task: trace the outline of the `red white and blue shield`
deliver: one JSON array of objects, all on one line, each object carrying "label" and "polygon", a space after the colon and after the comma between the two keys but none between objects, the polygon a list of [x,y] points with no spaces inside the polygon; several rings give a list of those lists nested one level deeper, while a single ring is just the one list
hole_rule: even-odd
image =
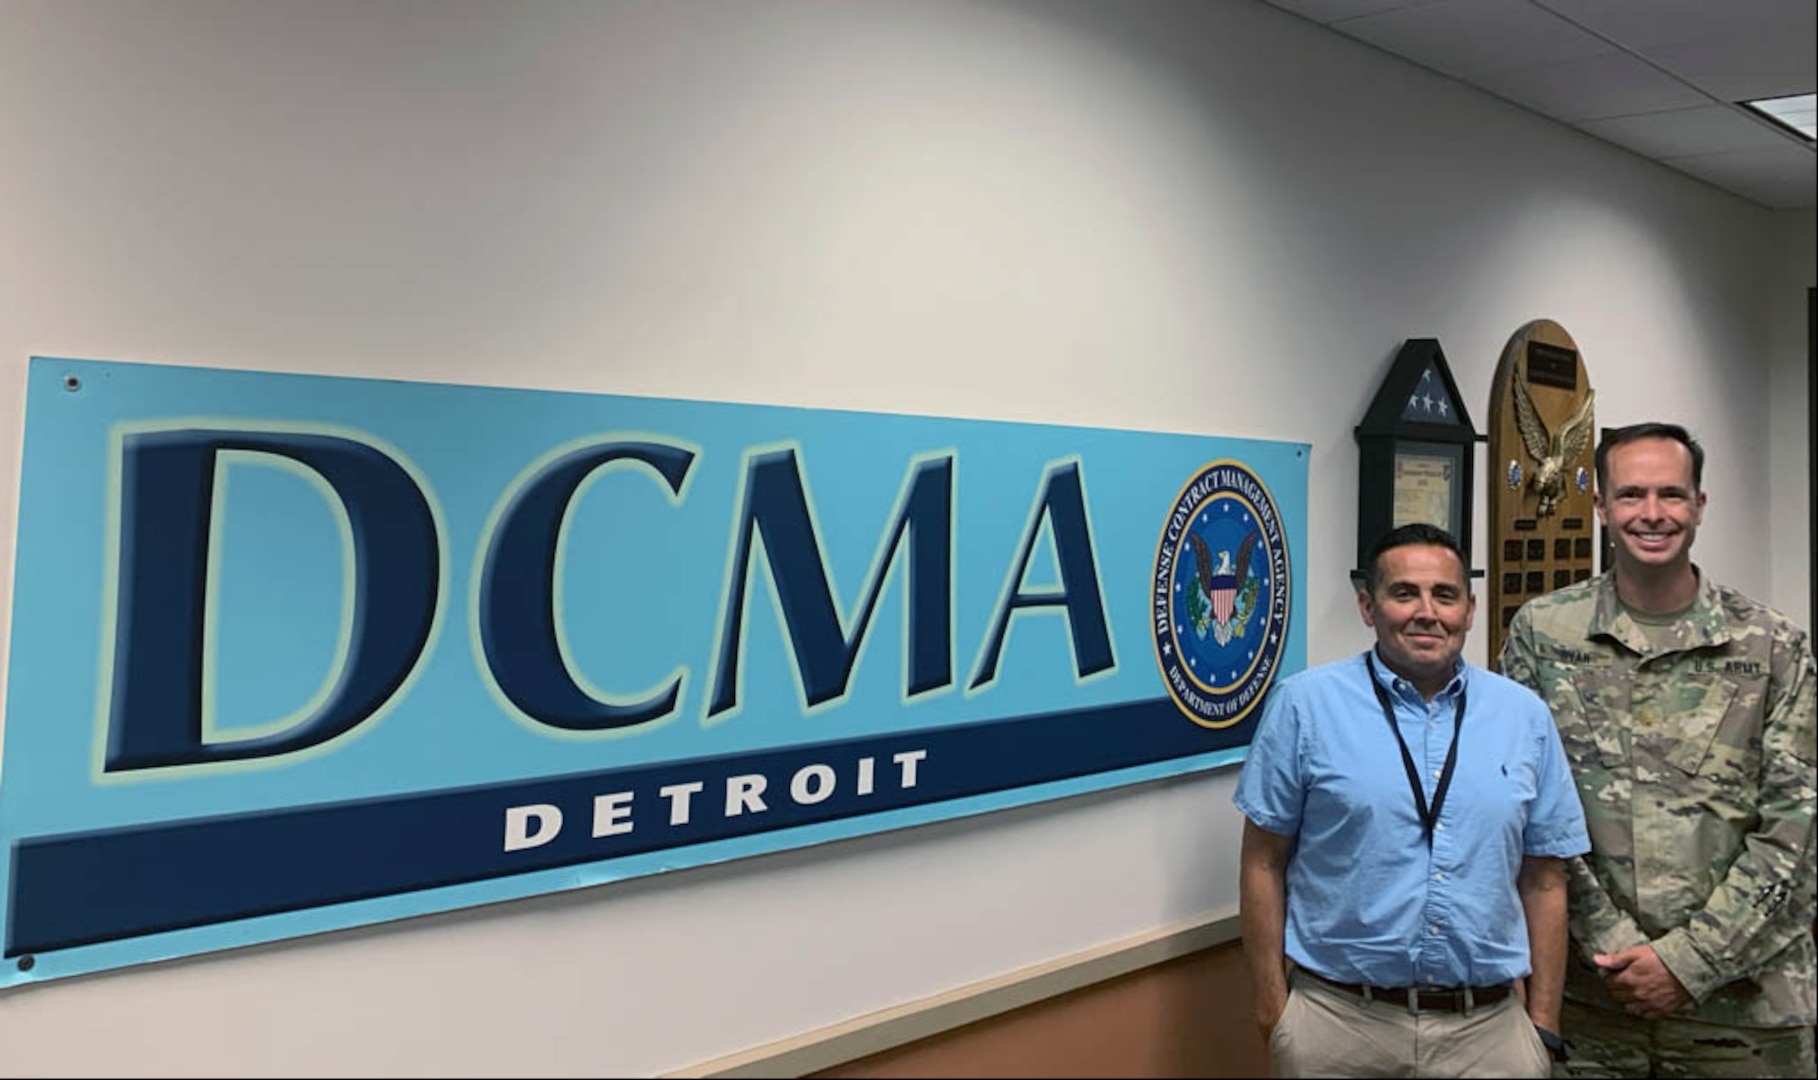
[{"label": "red white and blue shield", "polygon": [[1235,575],[1215,575],[1210,580],[1210,587],[1206,592],[1211,601],[1216,619],[1220,624],[1228,623],[1233,612],[1237,593],[1237,580]]}]

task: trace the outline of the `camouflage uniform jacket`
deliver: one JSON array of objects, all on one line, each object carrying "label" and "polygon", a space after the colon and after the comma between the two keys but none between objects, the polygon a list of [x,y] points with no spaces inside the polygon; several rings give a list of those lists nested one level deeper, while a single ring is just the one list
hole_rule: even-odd
[{"label": "camouflage uniform jacket", "polygon": [[1536,691],[1551,707],[1584,804],[1593,852],[1568,863],[1573,960],[1568,964],[1566,996],[1594,1006],[1616,1009],[1589,957],[1648,942],[1695,1000],[1677,1015],[1732,1027],[1809,1026],[1815,1014],[1814,910],[1815,676],[1808,635],[1780,614],[1703,576],[1695,604],[1674,626],[1659,628],[1678,640],[1660,653],[1618,603],[1611,573],[1535,598],[1516,613],[1500,659],[1501,672]]}]

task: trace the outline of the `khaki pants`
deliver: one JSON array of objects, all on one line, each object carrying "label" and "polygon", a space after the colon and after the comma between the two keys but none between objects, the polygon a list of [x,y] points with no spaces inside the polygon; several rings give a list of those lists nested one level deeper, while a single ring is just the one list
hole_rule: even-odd
[{"label": "khaki pants", "polygon": [[1274,1077],[1482,1077],[1543,1078],[1551,1076],[1551,1059],[1515,994],[1469,1013],[1409,1012],[1405,1000],[1379,998],[1370,1002],[1297,974],[1293,979],[1288,1005],[1268,1041]]},{"label": "khaki pants", "polygon": [[1561,1027],[1571,1049],[1570,1060],[1554,1073],[1561,1078],[1618,1077],[1811,1078],[1814,1074],[1813,1032],[1810,1027],[1763,1028],[1735,1028],[1670,1017],[1649,1021],[1621,1012],[1565,1002]]}]

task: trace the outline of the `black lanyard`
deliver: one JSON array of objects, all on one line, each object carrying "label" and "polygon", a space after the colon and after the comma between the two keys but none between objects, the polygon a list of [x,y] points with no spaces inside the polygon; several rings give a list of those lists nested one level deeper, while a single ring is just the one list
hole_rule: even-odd
[{"label": "black lanyard", "polygon": [[1389,697],[1378,678],[1372,656],[1366,652],[1365,657],[1371,684],[1389,727],[1396,738],[1428,846],[1432,846],[1434,826],[1437,822],[1455,770],[1459,736],[1466,707],[1466,691],[1461,687],[1457,701],[1452,739],[1438,782],[1430,812],[1419,773],[1408,746],[1399,729]]}]

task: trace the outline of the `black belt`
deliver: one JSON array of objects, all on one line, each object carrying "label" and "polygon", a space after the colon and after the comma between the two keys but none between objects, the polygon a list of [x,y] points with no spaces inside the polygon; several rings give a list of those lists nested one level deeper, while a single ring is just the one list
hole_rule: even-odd
[{"label": "black belt", "polygon": [[1513,983],[1471,988],[1387,988],[1340,982],[1325,977],[1304,967],[1299,972],[1327,986],[1368,1000],[1381,999],[1386,1003],[1404,1005],[1414,1011],[1464,1012],[1468,1004],[1473,1007],[1489,1006],[1506,998],[1513,990]]}]

